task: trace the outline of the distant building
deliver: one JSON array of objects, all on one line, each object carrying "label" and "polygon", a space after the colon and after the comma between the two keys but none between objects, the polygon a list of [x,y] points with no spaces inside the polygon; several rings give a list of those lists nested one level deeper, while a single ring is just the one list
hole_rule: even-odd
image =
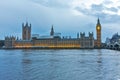
[{"label": "distant building", "polygon": [[106,38],[105,44],[109,45],[110,43],[110,38]]},{"label": "distant building", "polygon": [[19,40],[12,36],[13,37],[5,37],[5,48],[79,48],[77,49],[84,48],[94,48],[95,46],[100,47],[101,45],[101,25],[99,19],[98,20],[96,27],[97,36],[97,40],[95,40],[93,36],[93,31],[91,34],[90,31],[87,37],[84,32],[82,33],[77,33],[77,38],[71,38],[71,36],[68,38],[61,38],[61,33],[55,33],[54,31],[53,24],[50,32],[50,35],[48,36],[39,36],[39,34],[36,34],[32,35],[32,38],[31,35],[31,23],[29,27],[28,23],[27,22],[25,26],[23,23],[22,28],[22,40]]},{"label": "distant building", "polygon": [[114,47],[119,46],[120,48],[120,35],[117,33],[116,33],[111,37],[113,38],[106,38],[106,39],[105,43],[107,48],[116,48]]},{"label": "distant building", "polygon": [[40,37],[39,34],[32,34],[32,39],[36,39]]},{"label": "distant building", "polygon": [[22,40],[30,40],[31,38],[31,25],[32,24],[28,25],[28,22],[26,22],[25,26],[23,22],[22,27]]}]

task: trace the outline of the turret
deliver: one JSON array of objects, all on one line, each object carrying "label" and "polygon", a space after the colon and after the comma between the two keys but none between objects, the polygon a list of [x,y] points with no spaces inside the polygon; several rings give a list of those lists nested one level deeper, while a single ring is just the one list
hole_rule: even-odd
[{"label": "turret", "polygon": [[89,31],[89,38],[91,38],[92,40],[93,36],[93,31],[91,34]]},{"label": "turret", "polygon": [[22,25],[22,39],[25,40],[30,40],[31,38],[31,25],[32,24],[28,25],[28,22],[26,22],[25,26],[23,22]]},{"label": "turret", "polygon": [[77,33],[77,38],[79,38],[79,33]]},{"label": "turret", "polygon": [[54,34],[54,29],[52,24],[51,33],[50,31],[50,36],[53,36]]},{"label": "turret", "polygon": [[80,32],[81,38],[83,38],[85,37],[85,32],[81,33]]}]

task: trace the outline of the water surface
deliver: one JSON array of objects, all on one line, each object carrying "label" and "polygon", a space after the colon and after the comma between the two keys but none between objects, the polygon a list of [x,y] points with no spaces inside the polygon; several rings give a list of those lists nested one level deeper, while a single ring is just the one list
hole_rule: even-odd
[{"label": "water surface", "polygon": [[119,51],[107,50],[102,49],[100,50],[94,49],[92,50],[0,50],[0,80],[120,80],[120,53]]}]

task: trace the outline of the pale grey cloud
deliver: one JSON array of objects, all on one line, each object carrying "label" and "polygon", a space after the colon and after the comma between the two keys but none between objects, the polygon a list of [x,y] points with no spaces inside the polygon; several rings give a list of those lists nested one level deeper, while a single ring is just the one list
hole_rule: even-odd
[{"label": "pale grey cloud", "polygon": [[107,10],[114,12],[116,12],[116,14],[119,10],[119,9],[112,7],[111,8],[107,8]]},{"label": "pale grey cloud", "polygon": [[[62,32],[64,36],[65,35],[69,35],[76,36],[76,33],[79,32],[92,32],[92,30],[95,34],[95,30],[96,22],[97,18],[99,17],[103,26],[103,27],[106,31],[110,31],[107,29],[111,29],[110,27],[117,27],[118,28],[114,31],[119,31],[119,27],[120,19],[119,20],[120,14],[120,4],[119,0],[77,0],[0,0],[0,26],[1,24],[0,36],[12,34],[17,33],[17,34],[21,34],[21,23],[26,21],[26,18],[28,18],[28,22],[31,22],[32,24],[32,33],[47,34],[48,34],[52,24],[54,24],[56,32]],[[111,26],[109,27],[107,26]]]},{"label": "pale grey cloud", "polygon": [[70,4],[72,0],[63,0],[65,1],[59,0],[30,0],[33,2],[47,7],[58,8],[69,8],[70,7],[69,4]]}]

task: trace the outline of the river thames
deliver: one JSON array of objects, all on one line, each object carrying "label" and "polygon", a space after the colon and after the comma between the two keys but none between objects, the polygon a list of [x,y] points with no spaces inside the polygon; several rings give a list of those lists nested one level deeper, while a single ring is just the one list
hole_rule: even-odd
[{"label": "river thames", "polygon": [[0,80],[120,80],[120,53],[119,51],[100,49],[101,50],[96,49],[90,50],[79,50],[75,49],[77,50],[0,50]]}]

